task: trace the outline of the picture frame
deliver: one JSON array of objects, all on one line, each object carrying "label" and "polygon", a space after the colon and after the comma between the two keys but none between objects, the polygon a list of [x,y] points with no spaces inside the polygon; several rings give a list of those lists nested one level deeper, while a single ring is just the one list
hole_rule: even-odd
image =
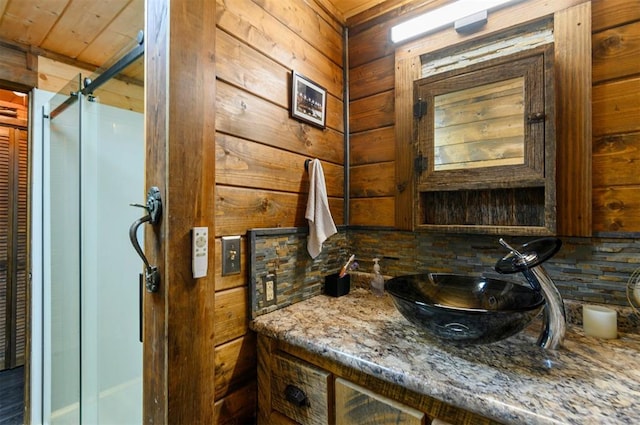
[{"label": "picture frame", "polygon": [[310,124],[320,128],[325,128],[326,124],[326,112],[327,94],[326,89],[293,70],[292,74],[291,97],[291,117]]}]

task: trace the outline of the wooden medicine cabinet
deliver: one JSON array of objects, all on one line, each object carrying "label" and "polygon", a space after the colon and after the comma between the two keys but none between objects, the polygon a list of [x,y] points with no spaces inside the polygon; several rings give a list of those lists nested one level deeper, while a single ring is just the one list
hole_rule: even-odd
[{"label": "wooden medicine cabinet", "polygon": [[553,48],[551,44],[431,76],[414,81],[414,131],[417,136],[414,148],[414,164],[416,196],[416,229],[499,234],[553,234],[555,229],[555,127],[553,73]]}]

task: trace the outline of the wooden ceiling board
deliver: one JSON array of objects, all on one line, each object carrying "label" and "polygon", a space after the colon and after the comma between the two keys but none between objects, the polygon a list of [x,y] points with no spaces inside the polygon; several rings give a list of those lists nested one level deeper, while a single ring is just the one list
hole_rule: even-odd
[{"label": "wooden ceiling board", "polygon": [[344,19],[347,19],[364,11],[385,2],[385,0],[329,0],[338,10],[342,12]]},{"label": "wooden ceiling board", "polygon": [[124,70],[123,74],[143,82],[144,74],[144,57],[142,57],[130,65],[127,69]]},{"label": "wooden ceiling board", "polygon": [[44,49],[58,53],[77,60],[81,54],[97,37],[122,11],[130,2],[130,0],[71,0],[64,13],[47,35],[41,45]]},{"label": "wooden ceiling board", "polygon": [[140,57],[140,58],[130,64],[127,68],[122,71],[120,75],[130,78],[132,82],[136,81],[140,83],[144,82],[144,57]]},{"label": "wooden ceiling board", "polygon": [[119,15],[112,21],[78,57],[82,62],[104,64],[120,57],[129,52],[136,44],[136,38],[139,31],[144,29],[144,0],[131,0],[127,7],[123,9]]},{"label": "wooden ceiling board", "polygon": [[63,13],[71,0],[6,0],[4,9],[0,8],[3,12],[0,21],[0,37],[23,44],[37,46],[41,44],[51,29]]}]

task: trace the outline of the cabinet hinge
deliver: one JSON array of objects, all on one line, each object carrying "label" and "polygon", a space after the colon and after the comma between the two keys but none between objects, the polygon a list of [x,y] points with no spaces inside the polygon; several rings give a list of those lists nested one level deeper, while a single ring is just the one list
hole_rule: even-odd
[{"label": "cabinet hinge", "polygon": [[414,160],[414,170],[417,175],[421,175],[423,171],[427,170],[427,159],[419,152],[417,156]]},{"label": "cabinet hinge", "polygon": [[420,118],[426,114],[427,108],[427,102],[421,98],[420,97],[416,103],[414,103],[413,112],[414,117],[419,119]]},{"label": "cabinet hinge", "polygon": [[543,112],[539,112],[535,113],[531,113],[527,115],[527,121],[529,124],[534,123],[541,122],[545,120],[545,113]]}]

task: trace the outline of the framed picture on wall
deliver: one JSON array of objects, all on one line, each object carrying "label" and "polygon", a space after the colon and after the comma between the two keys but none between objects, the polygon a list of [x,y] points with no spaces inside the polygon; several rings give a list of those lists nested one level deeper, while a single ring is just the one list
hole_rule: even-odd
[{"label": "framed picture on wall", "polygon": [[325,128],[326,116],[326,98],[327,94],[325,89],[303,76],[294,71],[292,73],[292,85],[291,116],[297,119],[321,128]]}]

